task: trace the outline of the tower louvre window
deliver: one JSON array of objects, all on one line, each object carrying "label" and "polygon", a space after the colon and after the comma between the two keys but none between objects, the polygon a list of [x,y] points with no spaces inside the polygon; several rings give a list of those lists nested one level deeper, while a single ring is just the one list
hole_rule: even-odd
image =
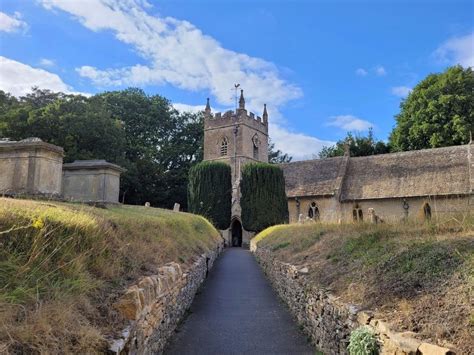
[{"label": "tower louvre window", "polygon": [[227,156],[228,152],[228,141],[226,137],[224,137],[221,142],[220,151],[220,155],[223,156]]}]

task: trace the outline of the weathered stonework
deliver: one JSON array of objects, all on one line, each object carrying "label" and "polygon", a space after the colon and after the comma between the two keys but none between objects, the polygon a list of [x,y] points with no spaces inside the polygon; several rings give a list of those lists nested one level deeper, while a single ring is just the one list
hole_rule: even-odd
[{"label": "weathered stonework", "polygon": [[61,172],[64,152],[62,148],[42,141],[38,138],[29,138],[21,141],[0,141],[0,194],[5,194],[14,195],[19,194],[55,196],[61,194]]},{"label": "weathered stonework", "polygon": [[268,162],[268,114],[265,104],[262,117],[257,116],[253,113],[246,110],[245,101],[242,89],[238,108],[234,111],[228,111],[223,114],[219,113],[213,114],[208,100],[204,114],[204,161],[221,161],[230,165],[232,174],[232,220],[230,228],[221,232],[228,245],[241,246],[247,246],[255,233],[242,229],[241,222],[240,189],[241,170],[245,164],[253,162]]},{"label": "weathered stonework", "polygon": [[170,263],[160,268],[158,274],[144,277],[136,284],[129,287],[120,299],[113,305],[121,315],[131,323],[121,332],[121,336],[109,341],[111,353],[120,354],[153,354],[162,353],[167,342],[190,306],[198,289],[205,279],[209,270],[223,248],[223,243],[219,243],[212,252],[203,255],[184,272],[178,263]]},{"label": "weathered stonework", "polygon": [[311,339],[314,346],[326,354],[347,354],[347,348],[351,331],[363,325],[370,326],[381,341],[381,355],[445,355],[454,353],[449,349],[425,343],[415,338],[411,332],[399,333],[392,330],[386,322],[374,318],[370,311],[359,310],[357,306],[344,303],[323,289],[319,289],[310,283],[306,276],[309,271],[307,267],[299,268],[293,265],[276,260],[271,251],[258,247],[251,241],[251,249],[255,254],[259,262],[281,299],[285,302],[303,330]]},{"label": "weathered stonework", "polygon": [[[348,156],[293,162],[281,165],[284,172],[290,219],[290,223],[309,217],[309,207],[313,202],[318,211],[318,220],[331,223],[350,222],[354,220],[354,210],[361,210],[363,221],[368,221],[370,208],[382,221],[397,223],[406,220],[418,221],[428,219],[441,220],[474,213],[474,164],[472,158],[473,142],[466,145],[376,155],[364,157],[352,157]],[[429,217],[424,212],[425,206],[429,206]]]},{"label": "weathered stonework", "polygon": [[74,201],[91,202],[119,203],[120,174],[126,170],[116,165],[102,160],[76,160],[74,163],[63,164],[63,195],[65,199]]}]

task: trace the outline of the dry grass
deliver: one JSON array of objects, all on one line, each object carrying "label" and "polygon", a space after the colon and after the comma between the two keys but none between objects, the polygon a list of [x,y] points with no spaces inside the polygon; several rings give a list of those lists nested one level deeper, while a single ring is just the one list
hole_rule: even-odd
[{"label": "dry grass", "polygon": [[104,350],[104,336],[121,327],[123,320],[109,307],[126,286],[144,274],[155,273],[158,267],[167,262],[175,260],[185,267],[204,252],[215,247],[220,237],[218,233],[205,219],[193,215],[152,208],[125,206],[119,206],[108,209],[100,209],[82,205],[6,199],[0,199],[0,351],[15,353],[90,353]]},{"label": "dry grass", "polygon": [[389,321],[400,330],[417,332],[425,339],[435,343],[453,343],[460,353],[467,353],[474,348],[472,333],[474,329],[474,224],[465,218],[461,224],[458,219],[441,225],[380,225],[358,224],[336,225],[313,224],[274,226],[257,235],[258,246],[271,249],[279,260],[309,267],[311,280],[320,287],[327,289],[347,302],[358,304],[360,307],[376,311],[378,316]]}]

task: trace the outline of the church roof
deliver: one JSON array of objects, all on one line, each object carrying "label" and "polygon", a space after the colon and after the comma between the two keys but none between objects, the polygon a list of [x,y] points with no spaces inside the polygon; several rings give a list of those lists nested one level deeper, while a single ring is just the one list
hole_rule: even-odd
[{"label": "church roof", "polygon": [[288,197],[304,196],[333,195],[336,188],[338,173],[343,161],[343,157],[334,157],[336,158],[320,159],[294,162],[281,165],[285,176],[286,192]]},{"label": "church roof", "polygon": [[[349,158],[345,172],[341,171],[338,175],[343,175],[340,199],[343,201],[352,200],[410,197],[423,196],[461,195],[470,193],[470,179],[468,151],[469,145],[394,153],[362,157]],[[288,197],[326,195],[336,189],[338,173],[344,157],[333,158],[283,164],[286,181],[286,189]]]}]

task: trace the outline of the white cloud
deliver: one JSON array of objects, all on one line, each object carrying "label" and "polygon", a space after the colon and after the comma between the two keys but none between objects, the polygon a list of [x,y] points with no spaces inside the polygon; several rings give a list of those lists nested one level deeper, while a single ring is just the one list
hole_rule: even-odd
[{"label": "white cloud", "polygon": [[379,76],[385,76],[387,73],[384,67],[380,65],[379,65],[374,68],[374,70],[376,75]]},{"label": "white cloud", "polygon": [[366,70],[362,68],[359,68],[355,71],[356,75],[361,76],[366,76],[368,74],[367,70]]},{"label": "white cloud", "polygon": [[177,110],[183,112],[189,112],[196,113],[201,112],[205,109],[205,105],[192,105],[181,103],[173,103],[172,106]]},{"label": "white cloud", "polygon": [[443,63],[455,64],[459,64],[465,67],[474,67],[474,32],[464,36],[458,37],[454,37],[449,39],[443,43],[437,48],[433,54],[436,59]]},{"label": "white cloud", "polygon": [[[277,68],[273,63],[224,48],[218,41],[206,35],[189,22],[169,17],[151,16],[144,10],[151,6],[143,0],[119,0],[115,1],[97,0],[70,1],[64,0],[41,0],[46,9],[59,9],[70,13],[87,28],[93,31],[111,30],[117,39],[133,47],[147,63],[118,68],[97,68],[86,64],[76,70],[79,75],[89,79],[97,86],[139,86],[169,84],[182,89],[197,91],[208,91],[216,98],[214,105],[226,107],[234,105],[232,87],[238,82],[245,91],[246,105],[248,109],[260,114],[264,103],[268,103],[271,125],[271,134],[276,148],[288,153],[299,159],[317,154],[324,145],[329,145],[334,143],[290,131],[283,127],[285,121],[279,109],[288,102],[302,96],[302,90],[284,79]],[[194,111],[204,108],[179,103],[174,105],[177,109]]]},{"label": "white cloud", "polygon": [[398,86],[390,88],[393,95],[404,98],[404,97],[408,96],[408,94],[413,90],[409,87],[405,86]]},{"label": "white cloud", "polygon": [[343,129],[347,131],[365,131],[374,126],[371,122],[367,121],[351,115],[339,115],[330,117],[331,121],[327,123],[328,126],[332,126],[337,127]]},{"label": "white cloud", "polygon": [[275,148],[287,153],[294,158],[292,160],[301,160],[310,159],[319,153],[324,146],[330,146],[335,145],[335,142],[323,140],[300,133],[294,133],[282,128],[278,125],[272,124],[270,121],[269,133],[273,143],[275,143]]},{"label": "white cloud", "polygon": [[249,108],[253,110],[260,109],[266,101],[277,107],[302,95],[301,89],[284,80],[275,66],[267,61],[223,48],[219,42],[203,33],[189,22],[169,17],[150,16],[144,9],[147,5],[145,1],[135,0],[119,0],[114,2],[103,0],[68,1],[64,0],[42,0],[43,5],[50,9],[61,9],[73,15],[86,27],[93,31],[110,30],[114,33],[117,39],[135,48],[138,54],[147,61],[146,65],[137,65],[119,68],[98,68],[90,66],[83,66],[77,70],[80,75],[89,79],[99,86],[145,85],[168,84],[187,90],[209,90],[221,105],[232,105],[231,89],[234,83],[240,83],[242,88],[246,89],[246,97]]},{"label": "white cloud", "polygon": [[19,31],[23,31],[27,29],[27,23],[21,20],[21,15],[19,12],[15,12],[13,15],[9,15],[3,12],[0,12],[0,31],[10,33]]},{"label": "white cloud", "polygon": [[44,67],[52,67],[56,65],[55,61],[50,59],[45,58],[41,58],[39,62],[40,65]]},{"label": "white cloud", "polygon": [[[59,76],[55,74],[42,69],[35,68],[20,62],[1,56],[0,57],[0,90],[8,92],[15,96],[23,96],[30,92],[32,87],[36,86],[42,89],[48,89],[52,91],[59,91],[67,93],[76,93],[66,84],[62,80]],[[79,93],[85,95],[89,94]]]}]

